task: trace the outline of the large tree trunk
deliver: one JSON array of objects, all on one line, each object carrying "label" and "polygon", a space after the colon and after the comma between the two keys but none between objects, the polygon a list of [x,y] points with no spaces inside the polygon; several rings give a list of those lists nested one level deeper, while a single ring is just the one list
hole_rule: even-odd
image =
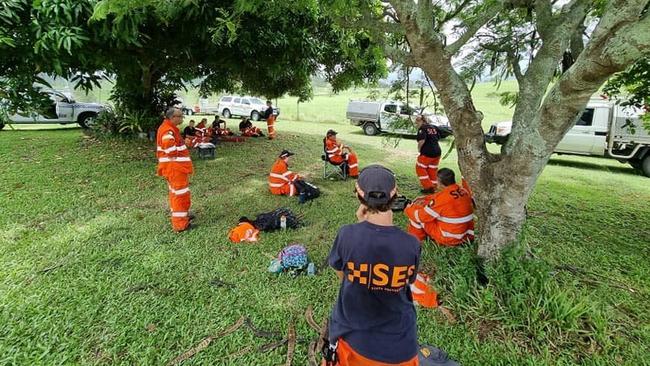
[{"label": "large tree trunk", "polygon": [[476,204],[475,213],[478,219],[477,226],[477,238],[479,242],[478,255],[485,259],[497,258],[504,247],[516,241],[526,219],[526,203],[535,186],[536,181],[541,171],[546,163],[546,159],[529,156],[512,156],[491,163],[480,172],[480,177],[472,187]]}]

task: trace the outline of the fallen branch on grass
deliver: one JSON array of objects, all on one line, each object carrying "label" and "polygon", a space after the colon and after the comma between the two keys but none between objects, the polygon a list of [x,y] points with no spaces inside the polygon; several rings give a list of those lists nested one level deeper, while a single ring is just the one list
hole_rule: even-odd
[{"label": "fallen branch on grass", "polygon": [[296,343],[296,333],[294,325],[292,321],[289,325],[288,332],[288,337],[287,358],[285,364],[285,366],[291,366],[293,359],[295,351]]},{"label": "fallen branch on grass", "polygon": [[189,350],[171,361],[170,361],[168,365],[177,365],[186,360],[194,356],[194,355],[208,347],[211,342],[216,339],[221,338],[235,331],[241,327],[244,323],[245,318],[241,317],[236,323],[222,332],[216,335],[208,337],[204,339],[194,347]]}]

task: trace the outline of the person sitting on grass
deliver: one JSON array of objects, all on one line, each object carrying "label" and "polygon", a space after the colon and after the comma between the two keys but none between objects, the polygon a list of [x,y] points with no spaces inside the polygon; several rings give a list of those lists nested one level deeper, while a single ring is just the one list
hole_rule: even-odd
[{"label": "person sitting on grass", "polygon": [[242,136],[249,137],[260,137],[264,136],[263,131],[257,127],[253,125],[249,118],[245,117],[242,117],[241,121],[239,124],[239,129]]},{"label": "person sitting on grass", "polygon": [[336,361],[327,356],[323,364],[340,366],[357,365],[385,365],[418,366],[418,347],[416,313],[410,286],[416,280],[420,260],[421,246],[415,238],[394,225],[391,205],[397,194],[396,180],[392,172],[381,165],[370,165],[361,171],[354,188],[360,203],[356,213],[358,223],[341,227],[338,233],[328,258],[328,263],[335,271],[341,282],[338,299],[332,310],[329,327],[329,357],[334,353]]},{"label": "person sitting on grass", "polygon": [[228,128],[225,120],[221,119],[219,115],[215,115],[214,121],[213,121],[211,126],[216,136],[231,136],[235,134]]},{"label": "person sitting on grass", "polygon": [[189,138],[191,138],[195,136],[196,134],[195,122],[194,120],[190,120],[187,126],[184,128],[182,136],[185,138],[191,137]]},{"label": "person sitting on grass", "polygon": [[299,194],[295,181],[300,179],[299,175],[293,172],[288,169],[291,156],[296,155],[288,150],[283,150],[278,157],[272,167],[268,178],[269,188],[272,194],[277,195],[284,195],[293,196]]},{"label": "person sitting on grass", "polygon": [[446,246],[454,246],[474,239],[473,203],[470,192],[465,188],[458,185],[455,180],[455,173],[450,169],[444,168],[437,171],[437,184],[442,191],[416,199],[411,205],[407,206],[404,212],[409,219],[408,231],[421,241],[428,236],[438,244]]}]

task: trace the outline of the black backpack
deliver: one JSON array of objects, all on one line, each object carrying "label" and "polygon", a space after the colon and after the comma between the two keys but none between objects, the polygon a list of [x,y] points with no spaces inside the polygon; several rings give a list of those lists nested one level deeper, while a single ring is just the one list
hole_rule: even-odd
[{"label": "black backpack", "polygon": [[286,227],[293,229],[300,227],[302,224],[301,219],[288,208],[279,208],[273,211],[257,215],[256,219],[252,222],[255,227],[260,230],[266,232],[277,230],[281,228],[281,219],[283,215],[286,220]]},{"label": "black backpack", "polygon": [[320,189],[316,186],[308,182],[298,179],[300,180],[293,181],[299,194],[300,203],[303,203],[307,201],[312,200],[320,196]]}]

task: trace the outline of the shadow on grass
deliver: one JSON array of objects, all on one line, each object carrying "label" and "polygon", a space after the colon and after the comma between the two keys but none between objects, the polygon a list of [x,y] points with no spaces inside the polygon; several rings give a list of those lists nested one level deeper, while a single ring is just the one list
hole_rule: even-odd
[{"label": "shadow on grass", "polygon": [[616,167],[608,165],[604,165],[600,164],[573,160],[555,159],[549,159],[548,165],[553,166],[560,166],[571,167],[581,169],[586,169],[604,171],[615,173],[620,173],[638,176],[642,174],[630,166],[626,165],[621,165],[620,167]]}]

